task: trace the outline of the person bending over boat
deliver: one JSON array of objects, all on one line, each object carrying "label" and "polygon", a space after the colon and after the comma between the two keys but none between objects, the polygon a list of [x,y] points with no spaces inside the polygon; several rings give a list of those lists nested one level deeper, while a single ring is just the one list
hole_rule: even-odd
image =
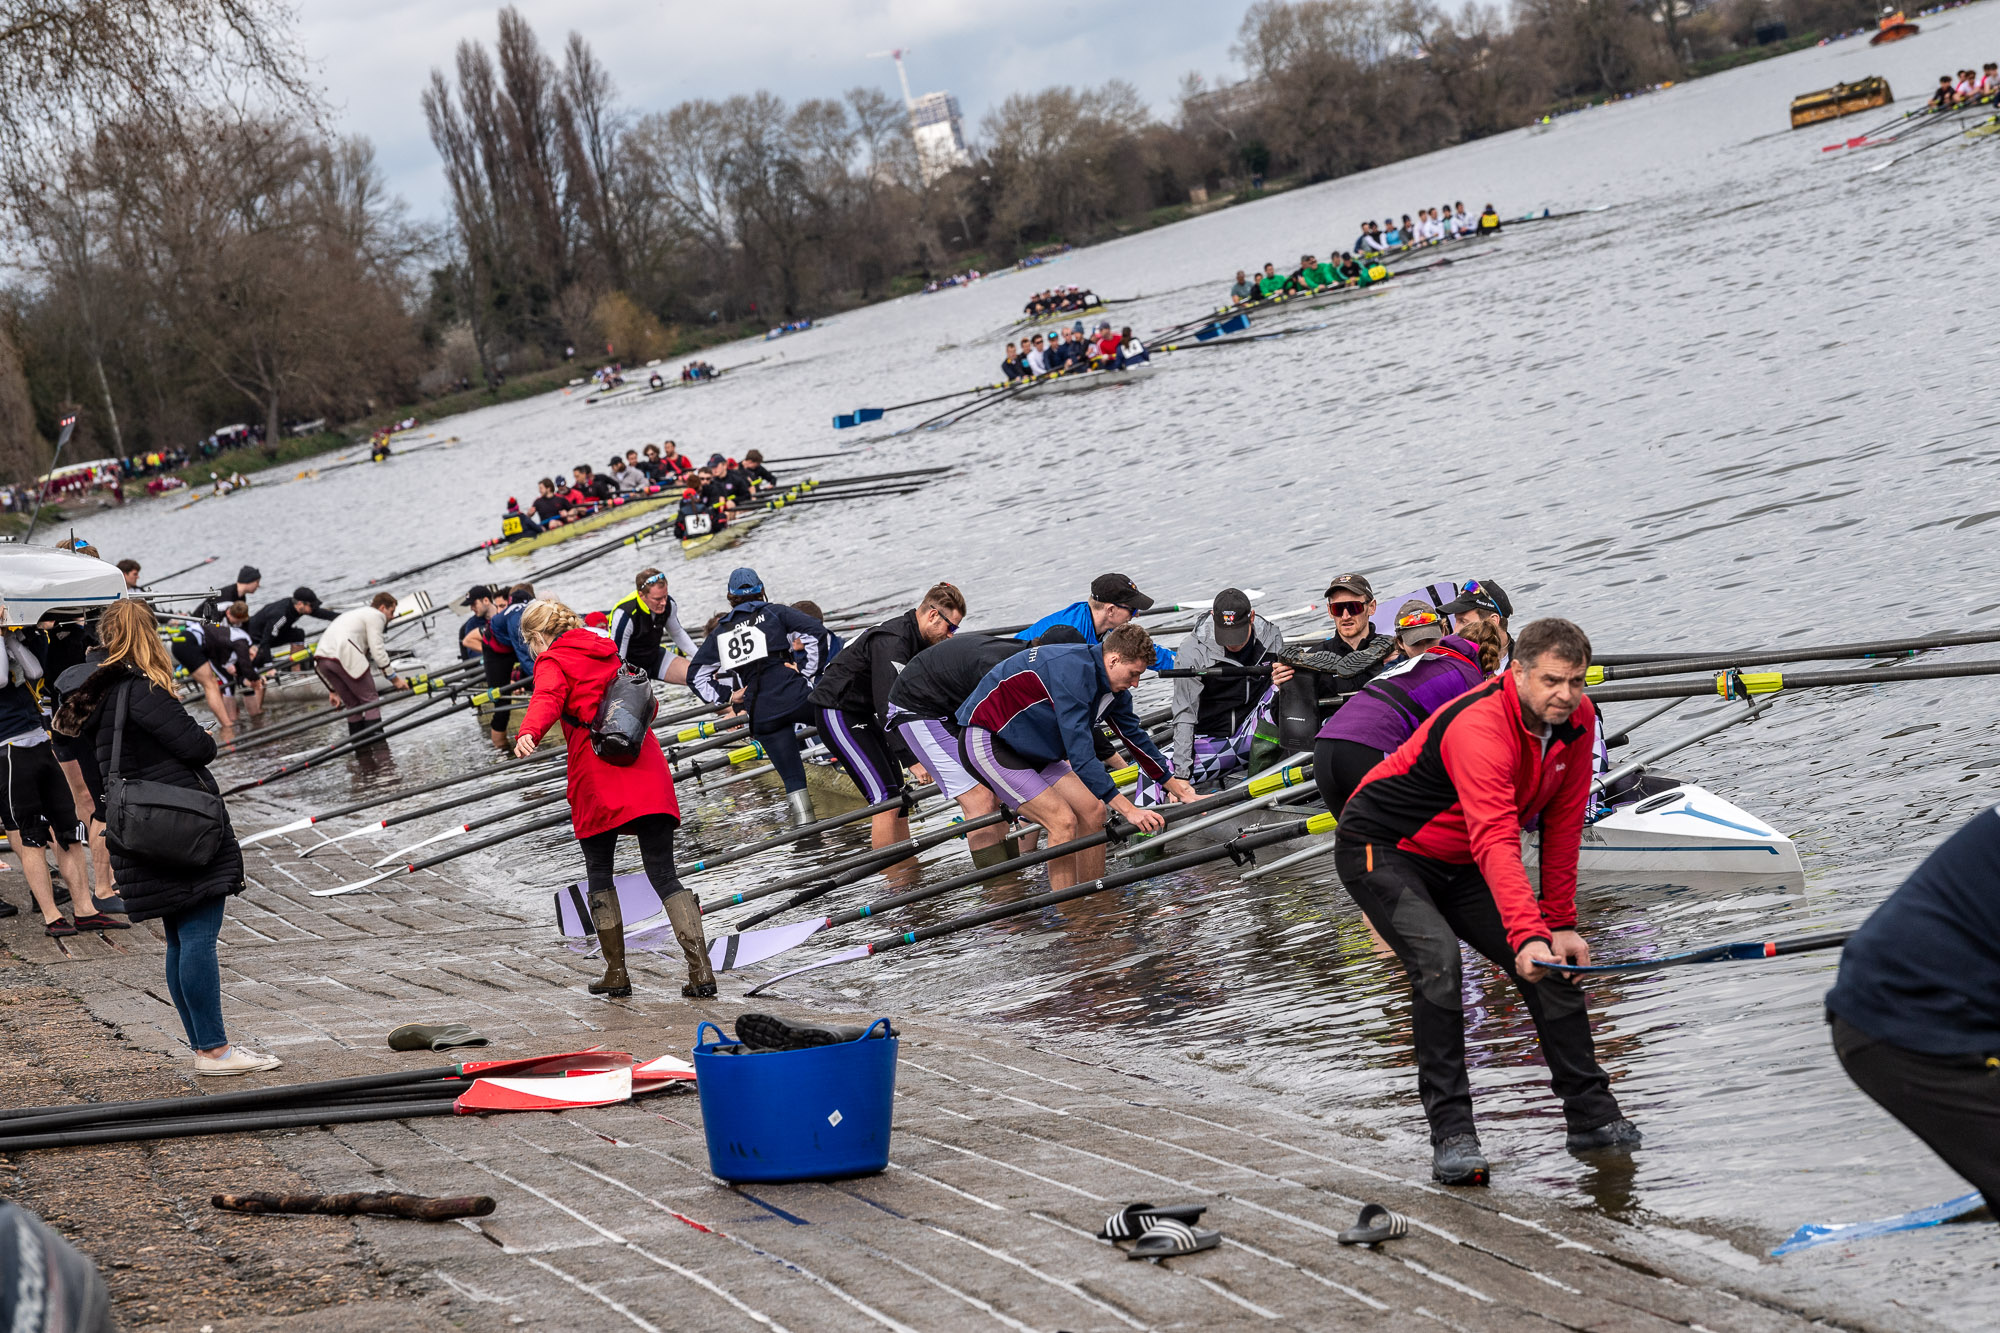
[{"label": "person bending over boat", "polygon": [[1437,708],[1471,689],[1500,667],[1503,655],[1501,634],[1491,621],[1474,622],[1463,634],[1447,634],[1445,617],[1425,601],[1405,601],[1396,619],[1396,635],[1408,659],[1384,670],[1343,703],[1319,731],[1313,747],[1314,780],[1330,811],[1338,816],[1365,775],[1390,752],[1398,748]]},{"label": "person bending over boat", "polygon": [[1836,983],[1824,1000],[1836,1057],[1855,1084],[1982,1193],[1988,1209],[2000,1217],[2000,892],[2000,810],[1988,807],[1951,835],[1867,919],[1844,945]]},{"label": "person bending over boat", "polygon": [[[1112,630],[1102,645],[1030,646],[992,669],[958,711],[963,766],[1008,808],[1039,823],[1055,844],[1103,830],[1112,810],[1141,832],[1154,832],[1165,825],[1161,815],[1122,796],[1096,752],[1095,734],[1100,721],[1111,728],[1147,778],[1163,783],[1169,800],[1183,802],[1195,798],[1191,785],[1170,773],[1166,762],[1139,722],[1128,693],[1154,661],[1154,647],[1143,626],[1124,624]],[[1104,874],[1105,848],[1101,845],[1048,862],[1049,887],[1058,890]]]},{"label": "person bending over boat", "polygon": [[260,668],[272,665],[279,650],[288,645],[304,644],[307,632],[297,622],[308,617],[331,622],[336,614],[325,609],[312,589],[300,585],[289,598],[269,603],[250,617],[245,627],[253,642],[253,663]]},{"label": "person bending over boat", "polygon": [[[675,599],[670,595],[667,574],[650,566],[635,575],[635,590],[614,604],[610,633],[622,659],[655,679],[674,684],[686,684],[696,645],[682,624]],[[676,651],[667,651],[667,639],[672,642]]]},{"label": "person bending over boat", "polygon": [[465,600],[469,615],[461,625],[458,634],[461,660],[478,660],[481,655],[481,649],[487,626],[495,609],[494,590],[487,585],[477,583],[468,591]]},{"label": "person bending over boat", "polygon": [[1501,649],[1501,664],[1506,664],[1511,650],[1511,641],[1508,631],[1508,620],[1512,613],[1511,599],[1497,583],[1489,579],[1472,579],[1462,585],[1458,596],[1438,610],[1450,619],[1457,633],[1466,634],[1474,627],[1483,623],[1491,626],[1497,633]]},{"label": "person bending over boat", "polygon": [[1211,611],[1199,617],[1176,651],[1176,669],[1211,672],[1207,675],[1179,677],[1173,681],[1173,740],[1170,753],[1172,775],[1201,785],[1249,764],[1255,733],[1273,692],[1291,678],[1294,669],[1276,659],[1285,649],[1283,632],[1274,622],[1256,615],[1246,594],[1230,587],[1216,594]]},{"label": "person bending over boat", "polygon": [[[688,685],[705,703],[738,705],[748,714],[752,736],[763,746],[772,765],[782,779],[794,826],[808,824],[815,818],[795,727],[813,722],[808,681],[828,655],[828,632],[821,622],[787,606],[766,601],[763,582],[754,569],[740,566],[730,574],[726,594],[731,607],[693,657]],[[806,661],[804,671],[792,659],[792,638],[801,639]],[[732,691],[724,692],[717,678],[727,672],[742,683]]]},{"label": "person bending over boat", "polygon": [[698,903],[676,876],[671,847],[680,816],[672,775],[656,737],[648,730],[642,735],[637,756],[630,763],[616,764],[597,754],[588,719],[597,717],[607,693],[616,688],[621,669],[617,648],[601,633],[581,626],[575,611],[557,600],[531,602],[521,616],[521,630],[537,664],[534,695],[526,711],[514,753],[523,759],[535,750],[544,732],[561,719],[567,756],[567,793],[574,831],[585,862],[589,906],[606,965],[603,976],[588,986],[589,993],[611,997],[630,996],[632,989],[626,966],[623,915],[613,871],[619,835],[628,833],[638,841],[645,876],[664,907],[686,961],[688,977],[682,996],[708,999],[716,994]]},{"label": "person bending over boat", "polygon": [[[1139,591],[1133,581],[1123,574],[1106,573],[1093,580],[1088,598],[1045,616],[1013,636],[1018,641],[1033,641],[1057,624],[1066,624],[1078,630],[1087,644],[1096,645],[1112,630],[1131,621],[1136,614],[1150,609],[1155,601]],[[1159,670],[1175,666],[1174,653],[1153,644]]]},{"label": "person bending over boat", "polygon": [[405,688],[407,680],[395,674],[383,639],[388,617],[394,614],[399,600],[391,592],[377,592],[369,604],[341,614],[323,631],[315,646],[314,667],[329,691],[329,702],[336,710],[366,705],[365,711],[347,720],[351,741],[380,729],[379,695],[371,671],[378,670],[391,679],[393,689]]},{"label": "person bending over boat", "polygon": [[261,586],[261,573],[253,566],[245,565],[240,568],[236,581],[219,589],[198,603],[194,615],[200,620],[216,624],[223,622],[225,608],[235,602],[247,600]]},{"label": "person bending over boat", "polygon": [[242,700],[251,718],[261,716],[265,685],[255,661],[255,642],[246,628],[251,615],[247,602],[238,601],[226,609],[221,642],[224,659],[216,664],[225,680],[233,700]]},{"label": "person bending over boat", "polygon": [[[520,618],[526,606],[536,598],[532,585],[525,582],[514,586],[505,593],[506,605],[494,611],[488,620],[481,642],[481,655],[484,683],[489,691],[512,685],[517,681],[532,681],[534,659],[520,630]],[[496,701],[489,724],[491,738],[495,748],[504,751],[508,749],[507,732],[513,710],[510,702]],[[494,601],[502,600],[497,589]]]},{"label": "person bending over boat", "polygon": [[[1583,692],[1592,649],[1585,633],[1572,622],[1548,617],[1525,628],[1511,670],[1443,706],[1366,776],[1347,802],[1336,832],[1335,866],[1340,880],[1410,976],[1419,1089],[1434,1150],[1433,1177],[1446,1185],[1485,1185],[1490,1171],[1476,1133],[1467,1071],[1459,940],[1471,946],[1515,983],[1529,1010],[1565,1116],[1570,1151],[1634,1150],[1643,1137],[1621,1111],[1595,1054],[1584,993],[1573,980],[1540,966],[1547,961],[1589,962],[1590,949],[1576,929],[1576,870],[1590,784],[1594,708]],[[1540,822],[1540,892],[1529,882],[1521,857],[1522,830]]]},{"label": "person bending over boat", "polygon": [[[864,631],[830,659],[809,697],[822,738],[869,805],[884,801],[904,786],[904,765],[908,764],[917,783],[930,782],[929,772],[887,721],[889,691],[904,668],[922,653],[956,634],[968,608],[960,591],[948,582],[939,582],[927,592],[917,607]],[[907,812],[900,808],[878,812],[871,819],[871,847],[883,847],[909,838]]]},{"label": "person bending over boat", "polygon": [[[969,774],[962,762],[957,710],[990,671],[1022,650],[1018,640],[968,632],[926,649],[911,660],[889,687],[886,721],[919,764],[947,797],[955,801],[968,821],[988,816],[1001,808],[993,792]],[[974,866],[984,868],[1033,849],[1033,835],[1018,840],[1000,826],[980,828],[965,835]],[[1034,641],[1038,645],[1084,642],[1082,634],[1069,625],[1056,625]]]}]

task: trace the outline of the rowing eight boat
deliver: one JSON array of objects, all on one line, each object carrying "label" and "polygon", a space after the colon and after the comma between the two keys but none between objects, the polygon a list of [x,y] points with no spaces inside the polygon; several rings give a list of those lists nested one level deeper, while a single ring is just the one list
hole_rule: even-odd
[{"label": "rowing eight boat", "polygon": [[614,525],[626,519],[656,510],[679,501],[679,493],[675,492],[624,502],[577,520],[528,536],[518,538],[486,552],[486,559],[490,562],[500,557],[521,555]]}]

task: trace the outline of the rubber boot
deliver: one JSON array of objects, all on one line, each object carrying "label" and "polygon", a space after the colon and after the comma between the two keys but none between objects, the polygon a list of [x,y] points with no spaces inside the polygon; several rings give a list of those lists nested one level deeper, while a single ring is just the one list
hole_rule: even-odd
[{"label": "rubber boot", "polygon": [[816,821],[812,797],[809,790],[787,791],[787,800],[790,810],[791,823],[793,827],[802,827]]},{"label": "rubber boot", "polygon": [[617,998],[630,997],[632,989],[625,963],[625,941],[621,909],[615,892],[599,891],[590,892],[589,904],[606,965],[604,976],[587,987],[591,994]]},{"label": "rubber boot", "polygon": [[718,993],[708,954],[700,907],[693,893],[684,889],[665,898],[666,911],[687,962],[689,981],[682,989],[683,996],[689,998],[712,998]]}]

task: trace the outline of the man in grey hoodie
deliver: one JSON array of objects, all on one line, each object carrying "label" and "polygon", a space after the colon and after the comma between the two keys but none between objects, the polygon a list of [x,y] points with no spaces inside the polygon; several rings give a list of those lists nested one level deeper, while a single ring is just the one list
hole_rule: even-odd
[{"label": "man in grey hoodie", "polygon": [[[1255,614],[1245,593],[1230,587],[1217,594],[1209,613],[1199,618],[1175,653],[1173,705],[1174,729],[1170,755],[1173,775],[1197,784],[1247,764],[1257,723],[1272,690],[1292,676],[1292,668],[1275,660],[1284,648],[1283,632],[1274,623]],[[1181,675],[1183,669],[1202,674]]]}]

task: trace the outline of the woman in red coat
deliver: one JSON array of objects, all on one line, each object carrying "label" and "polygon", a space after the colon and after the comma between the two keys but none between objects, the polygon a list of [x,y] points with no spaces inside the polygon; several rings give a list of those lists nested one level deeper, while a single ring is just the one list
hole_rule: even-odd
[{"label": "woman in red coat", "polygon": [[548,728],[561,718],[568,755],[567,779],[573,826],[585,859],[589,904],[606,963],[604,977],[589,986],[590,993],[619,997],[630,996],[622,915],[613,875],[615,845],[621,832],[637,837],[646,876],[660,897],[687,960],[689,980],[682,994],[692,998],[712,997],[718,992],[708,960],[699,904],[675,875],[672,854],[673,833],[681,819],[671,774],[657,740],[648,732],[635,762],[615,766],[596,755],[588,727],[621,663],[614,641],[601,632],[581,627],[576,612],[560,602],[543,598],[528,606],[521,617],[522,636],[535,660],[533,696],[524,716],[515,750],[517,757],[531,754]]}]

